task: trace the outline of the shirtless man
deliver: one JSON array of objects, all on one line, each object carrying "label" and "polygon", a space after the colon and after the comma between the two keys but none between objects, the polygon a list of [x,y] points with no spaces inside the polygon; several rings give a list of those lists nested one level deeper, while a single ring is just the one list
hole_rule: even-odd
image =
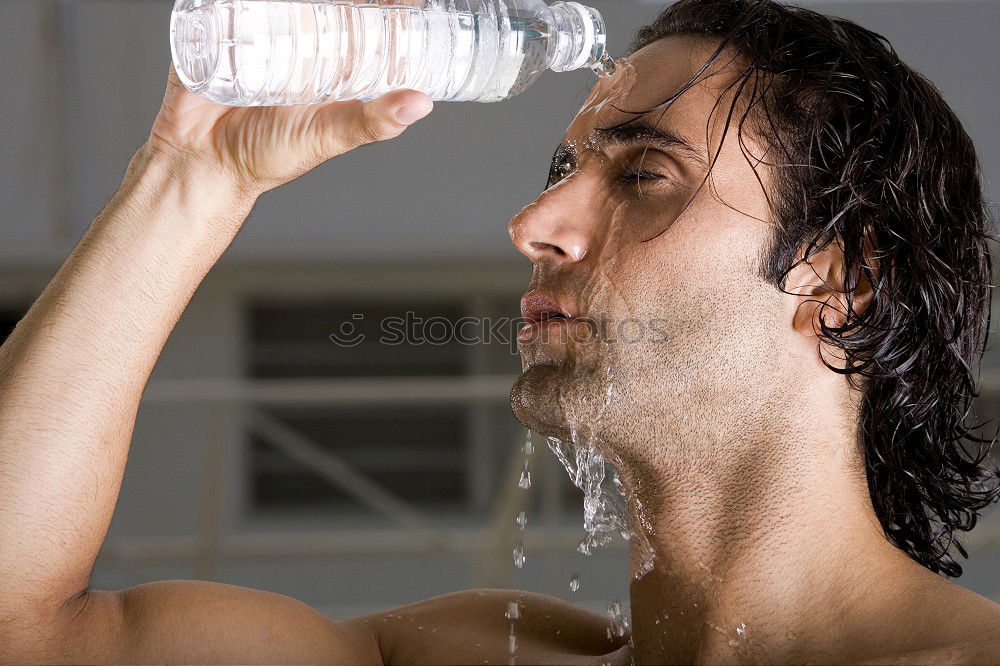
[{"label": "shirtless man", "polygon": [[[163,344],[198,285],[236,235],[258,196],[327,160],[368,142],[393,138],[432,109],[425,95],[401,90],[377,100],[285,109],[227,109],[186,93],[173,74],[149,139],[133,158],[123,184],[0,352],[0,660],[5,662],[146,663],[508,663],[506,602],[520,600],[518,663],[865,662],[979,662],[999,660],[1000,607],[946,580],[961,570],[949,553],[952,531],[967,528],[995,494],[992,474],[958,450],[988,309],[989,262],[984,236],[984,212],[972,144],[939,95],[871,34],[850,24],[756,0],[683,0],[641,32],[634,53],[614,77],[601,80],[555,156],[551,186],[509,225],[514,243],[534,264],[521,349],[525,371],[512,392],[515,411],[523,423],[544,434],[588,439],[617,464],[655,555],[654,569],[631,584],[632,633],[608,638],[606,620],[555,599],[513,591],[473,590],[338,623],[285,596],[205,582],[164,581],[121,591],[90,590],[88,579],[114,510],[140,396]],[[666,338],[606,335],[624,320],[665,322]]]}]

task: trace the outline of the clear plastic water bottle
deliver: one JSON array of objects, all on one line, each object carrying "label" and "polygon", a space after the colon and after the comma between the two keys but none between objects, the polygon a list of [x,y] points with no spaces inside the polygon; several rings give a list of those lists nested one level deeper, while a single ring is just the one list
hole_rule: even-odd
[{"label": "clear plastic water bottle", "polygon": [[212,101],[233,106],[289,105],[353,99],[369,100],[395,89],[408,88],[424,92],[434,100],[496,102],[524,92],[547,69],[564,71],[597,66],[605,60],[606,30],[600,13],[577,2],[557,2],[548,7],[542,0],[177,0],[171,19],[171,49],[177,74],[188,89]]}]

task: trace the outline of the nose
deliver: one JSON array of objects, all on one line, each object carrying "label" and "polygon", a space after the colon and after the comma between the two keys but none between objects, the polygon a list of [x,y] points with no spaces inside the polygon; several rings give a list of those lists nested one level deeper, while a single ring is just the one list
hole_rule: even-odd
[{"label": "nose", "polygon": [[513,243],[518,250],[536,264],[545,261],[557,264],[570,264],[583,261],[590,250],[593,240],[594,226],[590,219],[594,215],[587,205],[586,185],[580,173],[561,184],[545,191],[536,200],[513,217],[507,227]]}]

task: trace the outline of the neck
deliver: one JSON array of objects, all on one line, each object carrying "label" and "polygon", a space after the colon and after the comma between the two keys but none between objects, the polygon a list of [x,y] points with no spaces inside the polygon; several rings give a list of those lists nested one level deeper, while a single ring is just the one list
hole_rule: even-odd
[{"label": "neck", "polygon": [[[871,504],[857,448],[850,433],[814,428],[809,433],[780,429],[774,441],[725,441],[724,463],[695,465],[690,460],[648,465],[640,472],[627,463],[623,475],[632,476],[631,482],[652,532],[648,536],[656,554],[654,570],[631,584],[633,639],[637,663],[675,663],[782,660],[819,653],[842,633],[846,642],[851,634],[842,619],[845,615],[860,620],[859,591],[870,596],[874,585],[901,578],[890,574],[913,563],[886,541]],[[899,592],[884,588],[887,598]],[[712,447],[701,439],[702,450]]]}]

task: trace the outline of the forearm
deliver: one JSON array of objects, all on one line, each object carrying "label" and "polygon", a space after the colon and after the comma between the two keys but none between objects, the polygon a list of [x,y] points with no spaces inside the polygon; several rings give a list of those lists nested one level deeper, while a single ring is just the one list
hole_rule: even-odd
[{"label": "forearm", "polygon": [[134,158],[122,187],[95,221],[59,272],[0,350],[0,582],[0,621],[17,613],[55,611],[85,587],[108,526],[116,503],[136,413],[144,386],[168,335],[203,277],[225,250],[252,206],[253,197],[238,192],[220,175],[174,157],[152,156],[145,147]]}]

